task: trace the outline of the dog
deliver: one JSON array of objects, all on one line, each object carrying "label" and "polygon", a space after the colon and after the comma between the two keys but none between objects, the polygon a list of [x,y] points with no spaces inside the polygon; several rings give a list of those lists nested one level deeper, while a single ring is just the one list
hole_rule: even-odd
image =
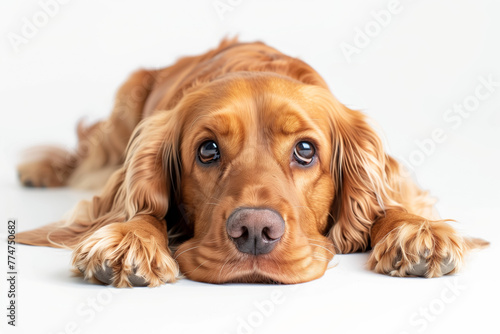
[{"label": "dog", "polygon": [[227,38],[216,48],[198,56],[185,57],[165,69],[136,71],[118,90],[114,110],[109,118],[90,126],[78,125],[78,148],[71,152],[55,148],[35,149],[38,155],[18,166],[20,180],[26,186],[39,187],[80,186],[105,184],[101,194],[90,201],[81,201],[66,219],[37,229],[17,234],[17,241],[26,244],[69,248],[73,250],[72,263],[76,271],[90,281],[122,287],[135,286],[157,286],[184,277],[197,281],[214,283],[241,282],[290,284],[310,281],[323,276],[333,255],[371,250],[367,266],[375,272],[400,277],[414,276],[437,277],[457,272],[463,264],[466,252],[489,245],[484,240],[462,236],[435,212],[433,199],[410,179],[403,166],[385,152],[379,137],[361,112],[347,108],[334,97],[320,75],[307,64],[260,42],[246,43]]}]

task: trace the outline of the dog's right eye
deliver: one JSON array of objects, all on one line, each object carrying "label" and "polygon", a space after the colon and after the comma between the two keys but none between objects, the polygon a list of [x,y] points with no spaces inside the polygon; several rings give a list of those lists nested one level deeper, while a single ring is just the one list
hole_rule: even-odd
[{"label": "dog's right eye", "polygon": [[215,141],[209,140],[211,141],[206,141],[200,145],[198,152],[198,157],[201,163],[208,164],[216,161],[220,158],[220,154],[218,146]]}]

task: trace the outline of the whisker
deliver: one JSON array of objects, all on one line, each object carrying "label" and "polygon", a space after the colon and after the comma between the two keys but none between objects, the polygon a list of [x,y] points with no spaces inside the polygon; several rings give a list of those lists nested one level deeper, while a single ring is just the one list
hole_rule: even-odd
[{"label": "whisker", "polygon": [[219,243],[217,241],[213,240],[211,241],[199,241],[199,243],[202,242],[205,244],[214,243]]},{"label": "whisker", "polygon": [[210,260],[206,260],[199,265],[193,270],[188,272],[189,273],[194,273],[198,268]]},{"label": "whisker", "polygon": [[327,270],[337,267],[339,263],[333,263],[335,264],[330,263],[327,267]]},{"label": "whisker", "polygon": [[326,244],[331,244],[333,243],[329,241],[319,240],[310,238],[306,238],[309,240],[318,242]]},{"label": "whisker", "polygon": [[224,267],[229,261],[230,259],[228,258],[221,268],[219,272],[218,279],[219,283],[220,282],[220,278],[221,278],[222,271]]},{"label": "whisker", "polygon": [[315,252],[312,254],[316,256],[313,256],[313,259],[320,259],[326,261],[324,262],[328,262],[331,261],[326,258],[321,255],[324,255],[316,252]]},{"label": "whisker", "polygon": [[323,257],[323,254],[318,252],[314,252],[311,254],[321,257]]},{"label": "whisker", "polygon": [[233,265],[231,270],[229,274],[226,276],[231,277],[234,272],[238,266],[237,265]]},{"label": "whisker", "polygon": [[274,258],[272,258],[272,262],[277,266],[280,272],[282,272],[281,268],[278,261]]},{"label": "whisker", "polygon": [[207,201],[211,199],[212,200],[214,200],[214,202],[219,203],[221,202],[221,199],[217,198],[213,196],[207,196]]},{"label": "whisker", "polygon": [[309,244],[312,245],[322,248],[332,254],[332,256],[335,256],[335,253],[334,253],[330,250],[323,246],[317,244],[311,243]]},{"label": "whisker", "polygon": [[199,246],[194,246],[196,247],[192,247],[188,249],[181,252],[181,253],[174,257],[174,261],[175,260],[181,255],[190,250],[191,250],[201,247]]}]

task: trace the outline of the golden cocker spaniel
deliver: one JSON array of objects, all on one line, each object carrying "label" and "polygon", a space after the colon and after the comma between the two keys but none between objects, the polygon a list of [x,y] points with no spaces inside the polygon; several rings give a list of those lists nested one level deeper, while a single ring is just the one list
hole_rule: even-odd
[{"label": "golden cocker spaniel", "polygon": [[182,58],[170,67],[158,70],[141,70],[133,74],[118,91],[115,107],[109,119],[78,129],[79,144],[74,153],[46,147],[42,155],[18,166],[21,181],[25,186],[48,187],[106,183],[103,192],[91,200],[80,202],[65,220],[18,234],[17,241],[24,243],[73,249],[73,265],[86,279],[119,287],[148,285],[153,286],[175,281],[181,274],[193,280],[216,283],[231,282],[261,282],[292,283],[305,282],[321,277],[335,253],[351,253],[371,249],[368,265],[374,271],[395,276],[416,276],[435,277],[455,272],[461,267],[467,250],[487,246],[484,240],[463,237],[437,216],[431,198],[410,180],[400,164],[385,153],[381,141],[362,113],[349,109],[334,98],[323,79],[309,66],[262,43],[241,43],[235,40],[224,40],[217,48],[199,56]]}]

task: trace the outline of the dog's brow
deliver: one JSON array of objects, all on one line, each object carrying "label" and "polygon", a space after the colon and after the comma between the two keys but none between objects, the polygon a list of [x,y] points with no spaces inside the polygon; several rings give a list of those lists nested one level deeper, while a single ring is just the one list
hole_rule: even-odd
[{"label": "dog's brow", "polygon": [[301,132],[310,128],[308,122],[302,117],[298,114],[293,112],[288,112],[280,115],[276,120],[276,128],[280,129],[281,132],[286,135],[295,134],[293,133]]},{"label": "dog's brow", "polygon": [[230,113],[226,112],[217,112],[215,113],[209,114],[197,117],[191,124],[191,128],[195,128],[196,124],[205,120],[206,125],[208,125],[211,129],[216,131],[219,135],[224,136],[230,135],[241,130],[240,121]]}]

